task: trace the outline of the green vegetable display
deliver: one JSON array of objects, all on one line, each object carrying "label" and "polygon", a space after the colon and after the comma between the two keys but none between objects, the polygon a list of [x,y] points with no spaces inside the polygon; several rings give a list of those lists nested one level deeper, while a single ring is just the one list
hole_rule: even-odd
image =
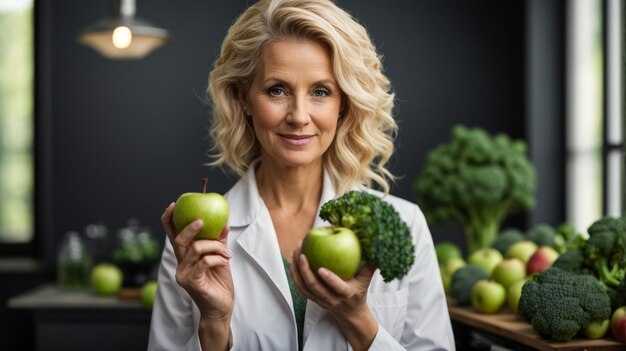
[{"label": "green vegetable display", "polygon": [[604,289],[603,285],[594,277],[590,275],[581,275],[553,267],[535,276],[524,284],[518,307],[518,312],[541,336],[558,341],[569,341],[592,322],[601,322],[609,318],[611,314],[611,308],[609,298]]},{"label": "green vegetable display", "polygon": [[523,140],[514,140],[503,134],[492,136],[480,128],[468,128],[457,124],[452,130],[450,142],[440,145],[428,153],[424,168],[414,184],[414,192],[430,224],[447,223],[455,219],[461,222],[464,227],[469,254],[480,248],[491,246],[496,238],[502,222],[506,216],[515,212],[531,209],[535,204],[535,172],[534,167],[527,157],[527,147]]},{"label": "green vegetable display", "polygon": [[408,226],[401,218],[393,206],[387,203],[377,196],[363,191],[350,191],[339,198],[329,201],[322,205],[319,216],[335,226],[348,228],[355,232],[359,238],[363,257],[366,262],[374,262],[379,269],[384,281],[388,282],[406,275],[413,264],[415,259],[415,249]]},{"label": "green vegetable display", "polygon": [[488,279],[490,278],[489,274],[482,268],[475,265],[469,264],[457,269],[453,274],[450,285],[450,294],[457,302],[460,306],[467,306],[471,305],[471,294],[474,284],[481,280]]}]

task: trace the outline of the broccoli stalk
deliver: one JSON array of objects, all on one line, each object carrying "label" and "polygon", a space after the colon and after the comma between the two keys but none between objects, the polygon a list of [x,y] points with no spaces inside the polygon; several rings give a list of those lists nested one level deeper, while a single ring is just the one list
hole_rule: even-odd
[{"label": "broccoli stalk", "polygon": [[444,224],[456,219],[464,226],[468,251],[470,253],[480,248],[489,247],[497,237],[502,222],[508,215],[518,211],[531,209],[534,205],[535,177],[534,168],[526,154],[526,144],[520,140],[513,140],[502,134],[493,137],[481,128],[469,129],[463,126],[455,126],[452,131],[451,142],[442,144],[430,151],[421,174],[414,183],[414,191],[429,223],[435,224],[439,223]]},{"label": "broccoli stalk", "polygon": [[385,282],[402,277],[407,274],[415,259],[415,249],[408,226],[400,217],[394,207],[372,194],[362,191],[351,191],[338,198],[324,203],[320,210],[320,217],[335,226],[348,228],[355,232],[359,238],[365,262],[374,262],[378,267]]}]

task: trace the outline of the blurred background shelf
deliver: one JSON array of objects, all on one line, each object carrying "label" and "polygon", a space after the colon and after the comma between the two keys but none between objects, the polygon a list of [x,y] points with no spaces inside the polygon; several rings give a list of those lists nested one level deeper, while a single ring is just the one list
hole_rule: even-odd
[{"label": "blurred background shelf", "polygon": [[13,297],[8,300],[9,309],[27,313],[32,320],[34,327],[34,350],[40,351],[51,350],[145,350],[147,346],[151,313],[142,307],[141,303],[135,299],[121,299],[116,296],[98,296],[89,291],[70,291],[62,290],[53,284],[46,284]]},{"label": "blurred background shelf", "polygon": [[[598,351],[609,351],[626,350],[626,345],[611,338],[606,338],[594,340],[576,338],[568,342],[556,342],[542,338],[535,332],[530,324],[520,319],[517,315],[506,309],[499,313],[493,314],[483,314],[475,312],[472,307],[466,307],[456,306],[453,302],[449,302],[448,306],[450,315],[452,321],[475,330],[486,332],[503,338],[510,342],[506,347],[514,343],[527,346],[537,350],[546,351],[571,351],[575,350]],[[519,349],[514,346],[513,349]]]}]

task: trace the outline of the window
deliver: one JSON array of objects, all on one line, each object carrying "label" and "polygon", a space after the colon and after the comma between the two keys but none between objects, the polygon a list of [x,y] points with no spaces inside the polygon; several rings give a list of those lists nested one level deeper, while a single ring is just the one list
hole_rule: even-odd
[{"label": "window", "polygon": [[0,244],[28,243],[32,240],[34,233],[34,214],[33,193],[34,171],[34,40],[34,7],[33,0],[0,0]]},{"label": "window", "polygon": [[566,148],[567,152],[566,167],[566,218],[579,230],[585,232],[594,221],[606,215],[619,216],[624,214],[623,201],[624,164],[623,141],[624,96],[623,87],[623,15],[624,5],[621,0],[574,0],[568,2],[567,25],[567,77]]}]

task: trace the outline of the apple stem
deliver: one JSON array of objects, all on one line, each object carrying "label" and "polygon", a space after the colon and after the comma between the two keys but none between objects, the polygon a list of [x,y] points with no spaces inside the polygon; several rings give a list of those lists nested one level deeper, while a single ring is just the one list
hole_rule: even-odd
[{"label": "apple stem", "polygon": [[203,193],[206,193],[207,182],[207,178],[205,177],[201,179],[203,180],[202,181]]}]

